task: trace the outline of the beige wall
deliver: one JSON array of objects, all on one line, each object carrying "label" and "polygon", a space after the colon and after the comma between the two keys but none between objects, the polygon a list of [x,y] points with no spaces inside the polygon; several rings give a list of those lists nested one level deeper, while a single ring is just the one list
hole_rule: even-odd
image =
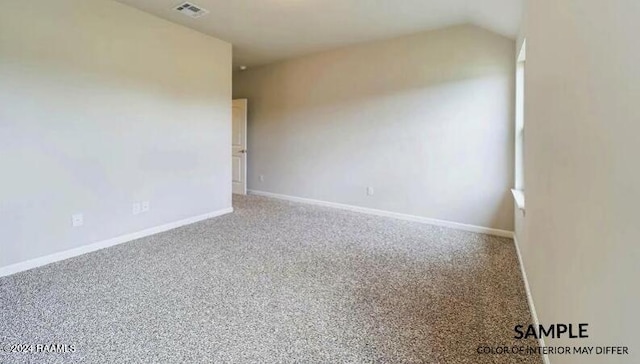
[{"label": "beige wall", "polygon": [[[513,230],[513,207],[509,192],[513,179],[513,125],[514,41],[473,26],[460,26],[438,31],[428,32],[331,51],[265,66],[234,74],[234,97],[249,98],[249,189],[347,204],[500,229]],[[373,186],[374,196],[366,196],[366,186]]]},{"label": "beige wall", "polygon": [[[111,0],[31,0],[24,2],[4,1],[0,17],[0,208],[0,267],[224,208],[231,207],[230,160],[231,48],[229,44],[157,18]],[[143,200],[151,201],[151,211],[137,216],[132,215],[132,202]],[[84,227],[71,228],[71,214],[84,213]]]},{"label": "beige wall", "polygon": [[636,47],[640,12],[640,3],[633,0],[529,0],[525,12],[527,53],[525,104],[525,144],[526,212],[520,244],[539,318],[542,323],[589,322],[589,340],[547,341],[553,345],[631,345],[631,356],[551,356],[552,363],[640,363],[640,293],[638,281],[640,277],[640,228],[637,207],[640,202],[640,169],[637,161],[640,151],[640,47]]}]

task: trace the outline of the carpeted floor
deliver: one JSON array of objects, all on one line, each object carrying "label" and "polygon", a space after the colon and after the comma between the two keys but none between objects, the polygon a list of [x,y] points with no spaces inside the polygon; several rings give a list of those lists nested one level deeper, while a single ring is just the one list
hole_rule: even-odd
[{"label": "carpeted floor", "polygon": [[478,346],[536,345],[534,341],[519,342],[512,339],[515,324],[529,324],[530,317],[513,242],[507,239],[332,209],[249,196],[234,198],[234,213],[0,279],[0,343],[75,345],[73,353],[6,353],[0,347],[0,362],[173,363],[512,363],[541,363],[538,356],[477,354]]}]

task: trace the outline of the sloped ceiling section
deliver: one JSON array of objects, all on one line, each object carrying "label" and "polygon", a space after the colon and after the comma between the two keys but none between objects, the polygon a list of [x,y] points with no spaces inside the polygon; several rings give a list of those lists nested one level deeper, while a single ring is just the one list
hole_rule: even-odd
[{"label": "sloped ceiling section", "polygon": [[234,45],[234,65],[254,66],[302,55],[365,41],[395,37],[401,35],[463,23],[472,23],[508,37],[515,38],[519,30],[523,0],[222,0],[194,0],[193,3],[210,11],[207,15],[197,19],[190,18],[173,10],[182,0],[116,0],[160,17],[227,41]]}]

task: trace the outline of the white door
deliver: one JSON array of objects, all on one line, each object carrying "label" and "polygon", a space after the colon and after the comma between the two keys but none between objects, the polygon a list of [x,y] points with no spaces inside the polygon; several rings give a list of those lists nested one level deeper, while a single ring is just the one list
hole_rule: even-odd
[{"label": "white door", "polygon": [[232,190],[234,194],[246,195],[247,141],[247,99],[237,99],[232,101]]}]

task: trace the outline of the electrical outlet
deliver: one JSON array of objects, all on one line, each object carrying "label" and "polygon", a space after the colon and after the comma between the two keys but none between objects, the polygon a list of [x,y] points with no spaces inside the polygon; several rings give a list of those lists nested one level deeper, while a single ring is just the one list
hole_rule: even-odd
[{"label": "electrical outlet", "polygon": [[77,214],[73,214],[72,217],[72,226],[74,227],[78,227],[83,225],[83,214],[79,213]]},{"label": "electrical outlet", "polygon": [[138,202],[134,202],[132,206],[132,211],[133,215],[137,215],[141,213],[142,211],[141,207],[141,203]]},{"label": "electrical outlet", "polygon": [[141,210],[144,214],[144,212],[148,212],[150,209],[150,202],[148,201],[143,201],[141,204]]},{"label": "electrical outlet", "polygon": [[374,195],[374,188],[370,186],[368,186],[366,192],[368,196],[370,196]]},{"label": "electrical outlet", "polygon": [[259,175],[259,180],[260,182],[264,182],[264,175]]}]

